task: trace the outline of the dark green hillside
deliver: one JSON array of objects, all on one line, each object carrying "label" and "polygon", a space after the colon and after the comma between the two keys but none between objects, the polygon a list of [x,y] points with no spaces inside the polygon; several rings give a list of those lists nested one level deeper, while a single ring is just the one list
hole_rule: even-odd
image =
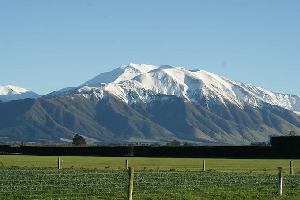
[{"label": "dark green hillside", "polygon": [[178,97],[170,96],[166,100],[165,96],[157,96],[156,100],[148,104],[140,103],[129,106],[113,96],[99,100],[95,97],[86,98],[80,95],[67,96],[52,98],[29,99],[14,101],[0,103],[0,134],[1,142],[17,142],[60,143],[70,141],[75,134],[83,135],[88,143],[113,143],[136,142],[166,142],[176,140],[206,144],[248,144],[252,142],[267,141],[271,135],[287,134],[291,130],[300,133],[300,118],[292,112],[281,108],[267,105],[262,109],[247,106],[243,109],[228,103],[227,106],[220,104],[211,105],[210,108],[198,104],[194,104]]},{"label": "dark green hillside", "polygon": [[96,108],[97,114],[95,118],[97,122],[111,131],[120,139],[124,140],[128,140],[132,137],[144,139],[150,139],[160,141],[169,141],[174,139],[173,134],[164,128],[153,122],[148,118],[142,115],[132,108],[131,107],[112,96],[108,96],[110,98],[99,101]]}]

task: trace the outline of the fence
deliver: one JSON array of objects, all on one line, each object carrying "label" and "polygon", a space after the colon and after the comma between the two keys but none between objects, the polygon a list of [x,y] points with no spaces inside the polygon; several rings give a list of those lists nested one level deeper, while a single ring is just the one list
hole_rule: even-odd
[{"label": "fence", "polygon": [[[136,172],[134,179],[134,199],[215,199],[250,199],[269,198],[278,196],[278,175],[272,174],[246,174],[234,173],[212,172]],[[293,196],[300,197],[300,175],[285,175],[283,183],[284,193],[285,196]]]},{"label": "fence", "polygon": [[[60,169],[50,169],[10,167],[0,167],[0,199],[126,199],[131,196],[127,194],[131,182],[132,199],[234,199],[260,199],[272,198],[278,196],[278,182],[279,178],[277,173],[267,173],[269,169],[248,169],[242,173],[235,169],[223,171],[216,168],[211,169],[203,162],[198,171],[185,171],[179,172],[174,169],[167,171],[139,170],[132,173],[132,182],[128,175],[131,168],[122,170],[110,170]],[[291,173],[288,168],[283,176],[283,196],[300,198],[300,175]],[[125,168],[128,168],[128,162],[125,162]],[[292,170],[298,170],[293,166]],[[271,170],[279,170],[275,168]]]},{"label": "fence", "polygon": [[0,170],[0,199],[87,199],[92,197],[94,199],[124,199],[126,196],[127,171],[116,171],[82,170],[74,170],[68,169],[64,170],[46,169],[40,169],[34,168],[30,169],[14,168],[16,167],[10,168],[2,167]]}]

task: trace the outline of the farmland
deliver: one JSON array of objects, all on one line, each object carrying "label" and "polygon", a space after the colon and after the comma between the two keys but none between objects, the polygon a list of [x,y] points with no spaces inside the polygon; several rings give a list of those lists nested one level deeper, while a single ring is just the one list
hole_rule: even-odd
[{"label": "farmland", "polygon": [[[198,171],[202,169],[202,160],[205,159],[206,163],[206,169],[208,170],[224,172],[259,173],[277,173],[277,169],[280,165],[285,169],[289,169],[289,160],[285,159],[226,159],[204,158],[155,158],[133,157],[94,157],[72,156],[64,156],[60,157],[63,161],[62,168],[83,169],[97,169],[101,170],[106,169],[117,170],[124,169],[126,159],[130,160],[128,165],[133,167],[137,170],[168,171],[171,169],[175,169],[177,171]],[[57,168],[57,156],[35,156],[13,155],[0,155],[0,165],[8,167],[10,166],[23,167],[32,167],[53,168]],[[293,160],[295,172],[300,174],[300,160]]]},{"label": "farmland", "polygon": [[134,180],[133,199],[300,199],[300,175],[297,167],[300,163],[299,160],[294,160],[295,175],[289,175],[287,170],[284,175],[283,190],[283,196],[278,196],[277,191],[277,166],[283,166],[286,170],[289,166],[289,160],[264,160],[238,159],[205,159],[206,163],[206,171],[201,171],[202,163],[203,159],[169,158],[153,158],[89,157],[60,157],[63,161],[61,170],[56,169],[57,165],[57,157],[22,156],[18,155],[12,156],[0,156],[1,161],[0,174],[0,199],[7,199],[126,199],[127,193],[128,173],[125,167],[125,159],[129,159],[129,166],[135,167]]}]

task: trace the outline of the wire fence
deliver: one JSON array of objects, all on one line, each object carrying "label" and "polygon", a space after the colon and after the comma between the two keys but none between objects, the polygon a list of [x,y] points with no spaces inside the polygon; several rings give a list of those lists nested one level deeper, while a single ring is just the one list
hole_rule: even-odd
[{"label": "wire fence", "polygon": [[[273,174],[260,174],[252,175],[236,173],[210,172],[150,172],[146,173],[142,172],[135,172],[134,195],[135,199],[143,199],[147,198],[162,199],[250,199],[269,198],[277,196],[277,188],[278,176]],[[300,177],[298,174],[293,176],[289,175],[285,177],[284,184],[285,196],[296,196],[300,197],[300,184],[299,186]]]},{"label": "wire fence", "polygon": [[126,193],[127,171],[113,171],[83,170],[65,170],[43,169],[30,169],[8,168],[0,168],[0,199],[86,199],[90,198],[97,199],[123,199],[126,197]]},{"label": "wire fence", "polygon": [[[234,172],[227,172],[211,171],[195,172],[187,171],[183,172],[169,171],[145,171],[134,171],[133,194],[133,199],[235,199],[260,199],[277,197],[278,178],[278,174],[269,174],[259,173],[255,174]],[[63,169],[61,170],[55,169],[23,168],[17,167],[0,167],[0,199],[127,199],[127,192],[129,180],[127,170],[85,170]],[[283,185],[283,190],[284,196],[291,197],[300,198],[300,174],[294,175],[284,174]]]}]

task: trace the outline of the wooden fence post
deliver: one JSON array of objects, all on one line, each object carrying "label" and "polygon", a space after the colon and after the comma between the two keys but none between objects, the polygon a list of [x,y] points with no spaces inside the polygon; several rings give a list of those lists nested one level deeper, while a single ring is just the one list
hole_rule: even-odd
[{"label": "wooden fence post", "polygon": [[205,171],[205,160],[203,160],[202,171]]},{"label": "wooden fence post", "polygon": [[58,169],[61,169],[61,161],[59,156],[58,159]]},{"label": "wooden fence post", "polygon": [[290,174],[293,175],[294,174],[293,169],[293,161],[290,161]]},{"label": "wooden fence post", "polygon": [[125,169],[128,170],[128,159],[126,159],[125,162]]},{"label": "wooden fence post", "polygon": [[128,172],[128,187],[127,198],[128,200],[132,200],[133,187],[134,177],[134,169],[133,167],[129,167]]},{"label": "wooden fence post", "polygon": [[283,168],[282,167],[278,167],[278,194],[281,195],[282,195],[282,193],[283,187],[282,189],[283,183]]}]

